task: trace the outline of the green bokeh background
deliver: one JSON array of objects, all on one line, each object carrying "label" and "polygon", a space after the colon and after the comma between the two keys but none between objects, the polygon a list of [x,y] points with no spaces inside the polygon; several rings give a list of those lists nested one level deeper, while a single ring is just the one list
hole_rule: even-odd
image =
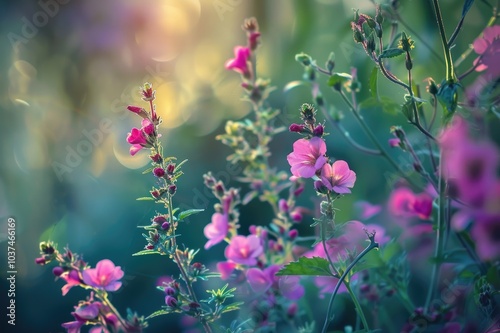
[{"label": "green bokeh background", "polygon": [[[238,75],[223,68],[224,62],[233,56],[233,46],[246,43],[240,26],[245,17],[255,16],[261,25],[262,44],[258,51],[258,75],[270,79],[277,89],[271,95],[269,104],[282,110],[290,122],[298,122],[298,106],[311,100],[309,88],[303,85],[284,94],[283,88],[288,82],[302,79],[303,69],[294,59],[295,53],[306,52],[323,64],[331,51],[335,52],[335,71],[350,72],[350,67],[357,67],[360,81],[364,84],[359,100],[369,96],[366,81],[373,67],[360,47],[353,42],[349,24],[355,8],[374,16],[372,1],[325,0],[265,1],[208,0],[144,1],[124,1],[72,0],[58,6],[57,11],[28,38],[23,33],[27,21],[42,20],[43,7],[36,1],[1,1],[0,26],[2,34],[0,53],[0,134],[0,208],[2,299],[6,300],[6,241],[7,217],[16,219],[16,327],[7,326],[3,301],[0,327],[6,327],[7,332],[62,332],[61,323],[72,320],[71,309],[86,293],[76,288],[63,298],[61,294],[62,281],[55,281],[50,268],[35,265],[39,241],[50,239],[79,253],[92,265],[103,258],[111,259],[125,270],[124,286],[112,299],[123,314],[127,306],[147,316],[163,304],[163,295],[154,288],[157,277],[175,274],[176,268],[166,258],[157,256],[131,257],[146,245],[137,226],[147,224],[157,208],[151,202],[139,202],[134,199],[146,195],[154,183],[153,177],[140,174],[147,160],[145,155],[130,158],[125,137],[131,127],[138,125],[138,118],[124,110],[127,104],[141,104],[137,88],[146,80],[157,88],[158,109],[164,120],[163,140],[167,154],[182,160],[187,159],[175,199],[179,206],[207,209],[180,228],[181,242],[190,247],[202,247],[205,241],[202,231],[210,219],[215,201],[204,189],[202,175],[211,170],[235,186],[240,186],[224,158],[231,152],[214,138],[223,131],[225,119],[240,119],[249,113],[249,105],[239,100],[242,94]],[[342,137],[327,125],[329,155],[347,160],[358,176],[353,195],[340,199],[338,219],[344,221],[356,218],[353,203],[361,199],[383,205],[394,183],[394,173],[383,159],[364,156],[351,148]],[[414,78],[424,92],[424,79],[431,76],[439,83],[444,75],[441,47],[430,1],[402,0],[400,11],[404,22],[419,35],[399,26],[416,40]],[[488,7],[481,1],[476,1],[468,16],[453,52],[456,58],[479,35],[490,15]],[[378,112],[365,112],[364,117],[383,143],[390,139],[389,126],[402,123],[419,146],[423,143],[405,123],[403,116]],[[345,112],[344,125],[359,142],[370,144],[337,96],[325,86],[326,78],[320,78],[325,99],[337,109]],[[288,171],[286,156],[297,137],[285,131],[272,142],[272,165]],[[242,209],[243,231],[251,224],[266,225],[270,219],[267,207],[255,202]],[[460,17],[463,0],[441,0],[447,33],[451,34]],[[179,317],[151,319],[151,332],[177,332]],[[199,254],[199,260],[211,266],[221,259],[224,247],[220,245]],[[379,90],[402,104],[404,92],[380,79]],[[309,188],[300,203],[314,208],[312,185],[308,183]],[[391,70],[404,76],[403,59],[391,61]],[[403,168],[411,167],[408,157],[392,152]],[[326,302],[311,306],[321,321]],[[307,234],[312,217],[307,215],[300,232]],[[14,34],[27,39],[17,46],[11,43]],[[464,72],[472,62],[473,56],[462,64],[459,70]],[[79,159],[69,155],[78,150],[86,152]],[[110,132],[100,127],[103,121],[112,126]],[[90,143],[85,133],[93,133],[95,143]],[[386,224],[386,215],[382,214],[376,222]],[[394,319],[400,324],[407,318]]]}]

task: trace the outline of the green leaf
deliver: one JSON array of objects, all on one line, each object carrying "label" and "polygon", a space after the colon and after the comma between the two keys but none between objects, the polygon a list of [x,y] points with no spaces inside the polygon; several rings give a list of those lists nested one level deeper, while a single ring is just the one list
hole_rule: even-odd
[{"label": "green leaf", "polygon": [[153,167],[149,167],[151,168],[148,168],[141,173],[144,174],[151,173],[153,169]]},{"label": "green leaf", "polygon": [[378,89],[377,82],[378,72],[378,68],[376,67],[374,67],[370,75],[369,82],[369,87],[372,97],[378,99]]},{"label": "green leaf", "polygon": [[330,77],[328,81],[328,85],[332,87],[339,84],[342,84],[350,80],[352,80],[352,76],[350,74],[344,73],[336,73],[331,76]]},{"label": "green leaf", "polygon": [[222,309],[221,313],[231,312],[229,311],[239,310],[240,308],[240,306],[244,305],[244,302],[235,302],[223,307],[223,311]]},{"label": "green leaf", "polygon": [[138,201],[154,201],[155,199],[151,197],[141,197],[136,199]]},{"label": "green leaf", "polygon": [[181,169],[179,168],[189,160],[186,159],[176,165],[175,170],[174,168],[174,173],[176,173]]},{"label": "green leaf", "polygon": [[330,270],[330,264],[326,259],[318,257],[308,258],[304,257],[300,257],[298,261],[289,263],[276,274],[277,276],[294,275],[320,276],[333,276]]},{"label": "green leaf", "polygon": [[283,87],[283,91],[285,94],[289,92],[293,89],[297,87],[304,86],[308,85],[307,84],[307,82],[300,80],[295,80],[297,81],[292,81],[286,84],[284,88]]},{"label": "green leaf", "polygon": [[184,219],[191,215],[199,213],[204,211],[204,209],[188,209],[190,210],[183,211],[179,213],[178,219],[179,221]]},{"label": "green leaf", "polygon": [[159,252],[155,250],[144,250],[137,252],[131,255],[133,256],[137,256],[153,254],[159,254]]},{"label": "green leaf", "polygon": [[155,317],[162,315],[164,315],[172,313],[171,311],[163,310],[164,309],[156,311],[147,317],[146,320],[148,320]]},{"label": "green leaf", "polygon": [[402,49],[398,48],[389,48],[391,49],[387,49],[382,52],[379,57],[380,59],[385,58],[391,58],[399,56],[405,53],[406,52]]}]

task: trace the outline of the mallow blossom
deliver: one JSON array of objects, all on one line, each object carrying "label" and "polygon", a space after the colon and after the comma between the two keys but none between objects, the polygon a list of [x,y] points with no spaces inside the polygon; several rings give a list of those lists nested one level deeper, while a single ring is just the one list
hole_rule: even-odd
[{"label": "mallow blossom", "polygon": [[239,235],[232,238],[230,244],[226,247],[225,252],[225,257],[229,260],[237,264],[246,265],[252,266],[257,264],[257,257],[263,253],[263,249],[260,238],[255,235],[243,236]]},{"label": "mallow blossom", "polygon": [[115,291],[119,289],[123,283],[119,281],[124,275],[124,272],[122,271],[120,266],[115,266],[111,260],[105,259],[98,262],[95,268],[89,268],[84,270],[82,274],[84,283],[90,286],[108,291]]},{"label": "mallow blossom", "polygon": [[326,152],[326,144],[320,137],[314,137],[309,140],[305,139],[298,139],[293,145],[293,152],[288,155],[287,160],[291,167],[291,174],[296,177],[309,178],[313,177],[319,169],[320,170],[327,161],[327,159],[324,155]]},{"label": "mallow blossom", "polygon": [[205,244],[204,248],[207,249],[223,241],[226,236],[229,229],[228,217],[227,213],[222,214],[222,213],[217,212],[212,215],[211,223],[205,226],[204,230],[204,234],[208,239],[207,243]]},{"label": "mallow blossom", "polygon": [[325,186],[331,191],[334,191],[339,194],[351,193],[352,192],[348,189],[353,187],[356,180],[356,173],[349,169],[348,163],[342,160],[338,160],[331,164],[325,163],[322,168],[320,177],[323,184]]}]

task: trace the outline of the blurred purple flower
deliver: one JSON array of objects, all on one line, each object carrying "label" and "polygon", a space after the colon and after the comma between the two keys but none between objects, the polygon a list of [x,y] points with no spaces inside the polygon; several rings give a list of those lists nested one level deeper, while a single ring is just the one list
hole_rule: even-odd
[{"label": "blurred purple flower", "polygon": [[488,70],[488,75],[492,78],[500,77],[500,62],[498,61],[500,54],[500,25],[494,25],[496,26],[487,27],[483,32],[483,36],[476,39],[473,44],[474,50],[480,56],[474,60],[474,65],[477,65],[476,71],[483,71]]},{"label": "blurred purple flower", "polygon": [[355,203],[356,210],[358,213],[358,217],[362,220],[367,220],[381,212],[383,206],[379,205],[374,205],[366,201],[359,201]]},{"label": "blurred purple flower", "polygon": [[229,229],[228,217],[227,214],[222,214],[217,212],[212,215],[211,223],[205,226],[204,230],[204,234],[208,239],[207,243],[205,244],[204,248],[207,249],[223,241],[226,236]]},{"label": "blurred purple flower", "polygon": [[417,217],[426,221],[431,216],[432,210],[432,197],[428,194],[424,192],[417,195],[407,187],[399,187],[392,192],[388,202],[389,210],[395,217]]}]

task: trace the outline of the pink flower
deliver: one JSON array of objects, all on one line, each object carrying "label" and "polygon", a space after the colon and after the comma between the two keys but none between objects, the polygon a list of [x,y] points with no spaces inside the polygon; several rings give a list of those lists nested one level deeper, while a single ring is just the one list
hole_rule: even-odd
[{"label": "pink flower", "polygon": [[222,214],[217,212],[212,215],[212,219],[210,224],[206,225],[204,229],[204,235],[209,239],[203,248],[207,249],[223,241],[226,236],[229,229],[228,218],[227,214]]},{"label": "pink flower", "polygon": [[342,160],[339,160],[330,165],[327,163],[323,165],[321,172],[321,181],[330,191],[334,191],[339,194],[352,193],[348,188],[352,188],[356,180],[356,173],[349,169],[348,163]]},{"label": "pink flower", "polygon": [[225,65],[225,68],[229,70],[233,70],[247,77],[251,76],[250,75],[250,70],[248,62],[251,52],[249,48],[240,46],[236,46],[234,49],[235,58],[228,60]]},{"label": "pink flower", "polygon": [[458,116],[454,116],[450,125],[444,129],[441,133],[438,138],[438,142],[441,149],[452,149],[463,144],[464,142],[468,141],[468,136],[469,128],[468,124],[462,117]]},{"label": "pink flower", "polygon": [[103,289],[109,291],[115,291],[119,289],[122,284],[119,280],[124,276],[124,272],[121,270],[120,266],[115,266],[113,262],[107,259],[99,261],[94,269],[85,269],[83,272],[83,279],[84,283],[88,285],[96,288]]},{"label": "pink flower", "polygon": [[232,262],[227,261],[225,262],[221,262],[217,263],[217,268],[219,272],[221,275],[221,279],[223,280],[227,280],[236,267],[236,264]]},{"label": "pink flower", "polygon": [[398,147],[400,146],[400,142],[401,142],[399,138],[392,138],[388,140],[389,146],[395,148],[393,147]]},{"label": "pink flower", "polygon": [[246,237],[238,235],[232,238],[230,244],[226,247],[225,251],[225,255],[227,259],[239,264],[253,266],[251,265],[256,265],[257,261],[256,258],[263,253],[263,249],[260,238],[254,235],[250,235]]},{"label": "pink flower", "polygon": [[314,137],[309,140],[305,139],[298,139],[293,145],[293,152],[286,157],[291,167],[291,172],[295,177],[310,178],[314,176],[318,170],[320,170],[327,161],[326,157],[324,155],[326,152],[326,144],[320,137]]},{"label": "pink flower", "polygon": [[500,73],[500,66],[498,60],[500,53],[500,25],[494,25],[496,26],[487,27],[483,32],[483,38],[478,38],[474,41],[473,46],[476,53],[480,55],[479,57],[475,59],[474,64],[478,64],[475,71],[481,71],[488,70],[488,74],[493,78],[499,77]]},{"label": "pink flower", "polygon": [[388,203],[390,212],[395,216],[400,217],[417,217],[424,220],[429,219],[432,212],[432,202],[433,200],[431,196],[425,192],[417,195],[408,188],[404,187],[399,187],[393,191],[389,199],[389,203]]},{"label": "pink flower", "polygon": [[62,288],[62,292],[63,296],[67,294],[72,287],[80,284],[83,282],[80,277],[79,272],[76,270],[70,270],[69,272],[61,274],[60,277],[66,281],[66,283]]},{"label": "pink flower", "polygon": [[133,156],[140,150],[145,147],[151,147],[149,140],[148,142],[149,137],[155,135],[155,125],[148,119],[143,119],[141,125],[142,125],[141,129],[136,128],[132,128],[131,132],[127,136],[127,142],[131,144],[130,153]]},{"label": "pink flower", "polygon": [[258,294],[264,293],[272,287],[280,291],[283,296],[291,300],[296,300],[301,298],[304,293],[304,289],[299,282],[300,278],[292,276],[286,276],[280,277],[275,275],[282,267],[278,265],[272,265],[263,270],[256,268],[251,268],[247,270],[246,275],[247,280],[254,292]]}]

